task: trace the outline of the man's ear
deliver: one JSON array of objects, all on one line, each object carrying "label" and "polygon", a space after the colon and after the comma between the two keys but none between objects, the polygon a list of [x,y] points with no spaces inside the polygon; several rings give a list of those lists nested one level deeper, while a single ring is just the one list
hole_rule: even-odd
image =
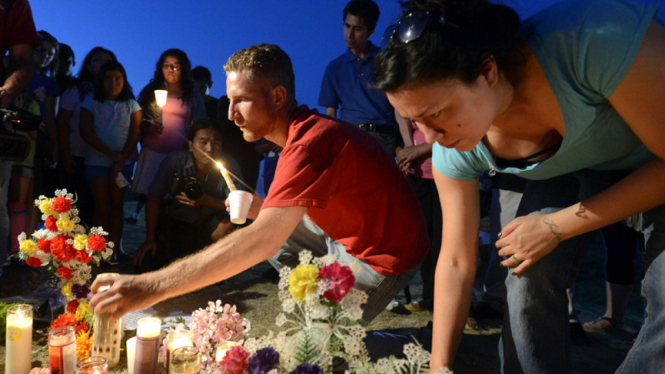
[{"label": "man's ear", "polygon": [[187,142],[189,150],[192,153],[194,153],[195,147],[194,149],[193,142],[189,140]]},{"label": "man's ear", "polygon": [[275,104],[276,109],[281,109],[282,107],[286,105],[287,97],[288,95],[285,87],[281,85],[278,85],[273,88],[272,93],[272,99],[274,106]]},{"label": "man's ear", "polygon": [[486,81],[488,86],[491,88],[495,86],[499,83],[499,79],[500,75],[499,71],[498,66],[495,59],[493,55],[488,55],[483,61],[481,71],[479,77],[483,77]]},{"label": "man's ear", "polygon": [[211,89],[213,85],[213,81],[210,81],[208,85],[208,88]]}]

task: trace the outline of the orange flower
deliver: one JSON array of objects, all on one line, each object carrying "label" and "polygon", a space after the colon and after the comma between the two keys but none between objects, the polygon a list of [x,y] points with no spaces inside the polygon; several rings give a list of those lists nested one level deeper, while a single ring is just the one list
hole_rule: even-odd
[{"label": "orange flower", "polygon": [[51,325],[48,329],[48,330],[52,330],[58,327],[71,326],[76,326],[77,322],[75,314],[69,313],[64,313],[55,319]]},{"label": "orange flower", "polygon": [[70,200],[64,197],[56,197],[52,203],[52,206],[55,211],[62,214],[67,212],[72,208],[72,204]]},{"label": "orange flower", "polygon": [[57,232],[58,230],[56,223],[58,221],[52,216],[48,216],[44,222],[47,229],[53,232]]},{"label": "orange flower", "polygon": [[103,251],[106,247],[106,242],[104,237],[100,235],[93,235],[88,238],[88,247],[91,251],[96,252]]},{"label": "orange flower", "polygon": [[91,356],[92,346],[92,337],[89,331],[84,331],[86,332],[81,332],[77,333],[76,343],[77,361],[78,362]]},{"label": "orange flower", "polygon": [[87,321],[83,320],[75,327],[75,331],[77,335],[81,332],[89,332],[90,328],[90,327]]}]

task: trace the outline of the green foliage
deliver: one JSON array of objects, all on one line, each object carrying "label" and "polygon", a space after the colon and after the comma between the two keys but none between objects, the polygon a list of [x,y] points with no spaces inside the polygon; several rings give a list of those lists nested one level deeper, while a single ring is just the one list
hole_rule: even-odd
[{"label": "green foliage", "polygon": [[302,337],[299,341],[294,358],[298,364],[309,364],[313,363],[318,355],[319,350],[314,340],[311,335],[310,331],[304,329]]},{"label": "green foliage", "polygon": [[6,323],[7,309],[10,307],[19,304],[9,304],[1,303],[0,301],[0,337],[4,337],[6,334]]}]

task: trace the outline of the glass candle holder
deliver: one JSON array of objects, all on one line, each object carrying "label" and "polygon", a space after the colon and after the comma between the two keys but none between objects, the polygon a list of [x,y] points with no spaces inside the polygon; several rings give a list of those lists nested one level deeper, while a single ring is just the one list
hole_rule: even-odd
[{"label": "glass candle holder", "polygon": [[169,371],[169,374],[198,374],[200,371],[200,354],[198,348],[191,346],[181,347],[176,349],[172,352],[171,363]]},{"label": "glass candle holder", "polygon": [[159,318],[147,317],[139,320],[137,324],[137,337],[135,353],[134,374],[154,374],[157,366],[158,352],[160,343],[161,327],[161,321]]},{"label": "glass candle holder", "polygon": [[51,374],[74,374],[76,371],[77,358],[76,353],[76,341],[75,328],[71,326],[66,326],[53,329],[49,333],[49,361]]},{"label": "glass candle holder", "polygon": [[192,333],[187,330],[176,330],[168,333],[167,356],[166,360],[167,368],[168,373],[173,352],[175,349],[183,347],[193,346],[192,337]]},{"label": "glass candle holder", "polygon": [[11,307],[7,309],[6,322],[6,352],[5,373],[10,374],[20,374],[27,373],[31,370],[32,347],[33,309],[32,305],[26,304],[19,304]]},{"label": "glass candle holder", "polygon": [[[103,314],[95,316],[93,330],[93,336],[92,355],[106,358],[107,362],[109,368],[113,368],[118,364],[120,357],[120,347],[122,328],[122,318],[112,322],[109,319],[111,311]],[[119,273],[104,273],[98,275],[97,279],[109,277],[115,277]],[[110,286],[102,286],[98,292],[105,292]]]},{"label": "glass candle holder", "polygon": [[104,357],[98,356],[93,356],[80,361],[77,365],[77,374],[108,374],[108,366],[107,361]]}]

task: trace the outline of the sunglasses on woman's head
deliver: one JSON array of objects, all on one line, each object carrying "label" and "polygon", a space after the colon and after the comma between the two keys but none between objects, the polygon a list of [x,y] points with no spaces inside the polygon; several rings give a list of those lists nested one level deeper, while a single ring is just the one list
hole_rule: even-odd
[{"label": "sunglasses on woman's head", "polygon": [[461,32],[460,28],[456,25],[448,21],[443,16],[433,14],[428,11],[420,10],[409,13],[396,24],[390,25],[385,31],[382,38],[381,46],[381,50],[385,50],[395,37],[399,43],[407,44],[420,38],[427,27],[433,20],[456,31]]}]

